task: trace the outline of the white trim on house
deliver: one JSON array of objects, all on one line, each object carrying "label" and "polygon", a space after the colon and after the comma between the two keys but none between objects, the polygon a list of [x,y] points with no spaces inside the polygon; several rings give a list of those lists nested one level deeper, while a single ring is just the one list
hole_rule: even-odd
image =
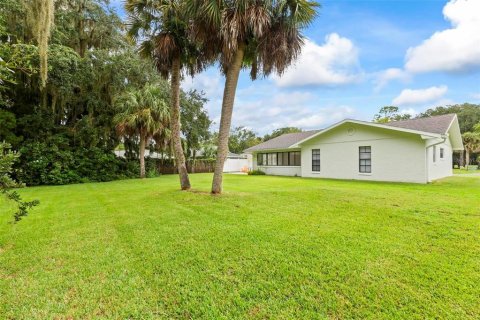
[{"label": "white trim on house", "polygon": [[[452,141],[458,147],[452,147],[452,150],[457,151],[463,151],[464,149],[463,140],[461,134],[457,115],[455,113],[455,115],[450,124],[446,132],[448,133],[446,133]],[[451,127],[455,125],[455,129]],[[454,134],[452,135],[452,137],[450,133]]]}]

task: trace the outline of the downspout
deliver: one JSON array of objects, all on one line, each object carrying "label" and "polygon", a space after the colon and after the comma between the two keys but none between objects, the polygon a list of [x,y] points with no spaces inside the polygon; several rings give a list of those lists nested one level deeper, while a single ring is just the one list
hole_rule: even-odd
[{"label": "downspout", "polygon": [[425,150],[426,150],[425,154],[426,164],[426,181],[427,183],[430,182],[429,179],[429,168],[428,161],[429,163],[428,153],[428,149],[431,147],[441,144],[445,143],[449,135],[443,134],[441,136],[442,141],[429,145],[427,145]]}]

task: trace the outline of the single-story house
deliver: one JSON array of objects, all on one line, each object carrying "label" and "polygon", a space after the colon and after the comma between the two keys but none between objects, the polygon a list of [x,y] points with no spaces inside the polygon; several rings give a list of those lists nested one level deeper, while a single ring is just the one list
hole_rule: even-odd
[{"label": "single-story house", "polygon": [[253,155],[252,170],[260,170],[269,175],[298,176],[305,177],[383,181],[425,183],[452,175],[453,168],[452,157],[453,152],[464,150],[458,120],[455,113],[433,117],[391,122],[383,124],[347,119],[339,122],[325,129],[285,134],[245,150]]}]

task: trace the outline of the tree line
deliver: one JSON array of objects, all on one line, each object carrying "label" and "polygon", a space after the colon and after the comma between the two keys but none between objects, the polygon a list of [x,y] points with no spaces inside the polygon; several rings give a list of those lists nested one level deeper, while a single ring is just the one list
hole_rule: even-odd
[{"label": "tree line", "polygon": [[[152,150],[161,150],[168,157],[173,158],[173,149],[170,140],[170,113],[169,104],[171,93],[170,85],[161,77],[153,61],[141,57],[135,44],[126,35],[126,27],[118,15],[103,0],[55,0],[54,17],[49,38],[46,73],[42,72],[42,56],[39,39],[34,35],[38,27],[31,26],[32,14],[36,23],[43,20],[39,17],[44,10],[39,9],[32,13],[34,2],[25,2],[13,0],[0,0],[0,140],[9,144],[20,154],[11,174],[14,178],[30,185],[49,184],[61,184],[92,181],[104,181],[127,177],[134,177],[146,171],[137,164],[142,143]],[[204,144],[211,144],[210,119],[205,108],[206,99],[200,91],[179,91],[179,97],[182,119],[182,142],[186,154]],[[156,125],[147,127],[154,132],[144,133],[141,119],[136,123],[142,130],[142,136],[137,129],[131,129],[131,120],[138,114],[144,115],[152,105],[145,104],[148,99],[143,99],[149,91],[157,108],[150,115],[152,121],[162,120]],[[117,158],[113,152],[120,144],[125,150],[126,159]],[[157,114],[159,106],[164,106],[161,120]]]},{"label": "tree line", "polygon": [[[463,103],[454,105],[440,106],[428,109],[424,112],[417,115],[416,118],[422,118],[455,113],[457,116],[465,150],[456,161],[460,167],[472,164],[474,159],[480,166],[480,157],[477,156],[480,152],[480,104]],[[384,123],[392,121],[408,120],[413,116],[409,114],[401,113],[398,107],[394,106],[383,106],[373,118],[373,122]],[[475,154],[475,158],[471,157]]]},{"label": "tree line", "polygon": [[[196,156],[196,150],[214,151],[217,159],[211,193],[220,193],[222,189],[222,171],[229,147],[230,125],[238,78],[241,69],[249,69],[252,80],[273,73],[281,74],[299,55],[303,42],[302,30],[314,20],[318,4],[313,1],[163,1],[131,0],[124,2],[128,18],[126,24],[110,6],[108,0],[64,0],[32,1],[0,0],[0,139],[9,143],[21,154],[12,175],[30,185],[43,184],[60,184],[87,181],[104,181],[145,172],[144,155],[147,146],[172,156],[178,168],[181,190],[190,189],[190,183],[185,163],[187,158]],[[221,107],[221,117],[218,135],[211,135],[209,129],[211,122],[204,107],[206,99],[202,93],[181,91],[180,85],[182,77],[194,75],[214,64],[225,77],[224,97]],[[119,144],[125,148],[126,160],[115,157],[113,151]],[[140,169],[129,159],[140,158]]]}]

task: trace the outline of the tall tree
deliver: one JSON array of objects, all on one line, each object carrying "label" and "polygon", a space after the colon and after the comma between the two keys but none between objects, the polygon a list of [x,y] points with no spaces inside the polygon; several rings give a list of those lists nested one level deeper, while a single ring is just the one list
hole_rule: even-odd
[{"label": "tall tree", "polygon": [[407,120],[411,118],[411,114],[403,114],[399,112],[399,108],[395,106],[383,106],[379,111],[374,117],[373,121],[379,123],[387,123],[393,121]]},{"label": "tall tree", "polygon": [[[0,0],[0,61],[0,103],[0,140],[6,139],[20,155],[15,167],[14,178],[21,180],[29,185],[78,183],[86,179],[93,181],[108,181],[124,176],[138,175],[128,163],[129,159],[117,158],[113,151],[120,142],[113,119],[117,111],[113,101],[124,92],[143,88],[146,83],[162,83],[164,91],[168,94],[165,102],[169,102],[169,85],[161,77],[150,59],[141,59],[136,48],[125,35],[123,20],[108,6],[109,0],[55,0],[55,23],[48,46],[48,76],[45,88],[41,88],[37,42],[27,21],[27,10],[35,0]],[[138,160],[138,137],[127,139],[135,152],[131,159]],[[38,108],[43,102],[49,108]]]},{"label": "tall tree", "polygon": [[111,1],[107,0],[55,0],[57,24],[52,35],[52,43],[62,43],[74,49],[82,58],[86,56],[88,52],[93,49],[104,49],[110,47],[125,47],[125,44],[123,32],[124,26],[123,22],[117,14],[108,6]]},{"label": "tall tree", "polygon": [[261,142],[261,138],[256,135],[255,132],[244,127],[237,127],[232,130],[231,131],[229,139],[229,151],[235,153],[242,153],[246,149],[253,146],[258,144]]},{"label": "tall tree", "polygon": [[462,134],[463,141],[465,149],[465,164],[466,166],[470,164],[470,154],[476,152],[480,151],[480,132],[466,132]]},{"label": "tall tree", "polygon": [[204,106],[207,101],[203,94],[195,90],[193,90],[181,95],[181,130],[185,140],[185,152],[187,157],[196,158],[196,152],[201,149],[202,145],[210,139],[211,134],[209,129],[212,122],[209,117],[207,111]]},{"label": "tall tree", "polygon": [[165,99],[165,95],[158,85],[147,85],[141,90],[136,90],[128,92],[121,96],[117,103],[119,112],[114,119],[119,135],[138,136],[139,140],[139,148],[140,174],[141,178],[145,178],[145,149],[150,139],[155,136],[164,135],[168,133],[170,116],[168,106]]},{"label": "tall tree", "polygon": [[203,46],[204,52],[208,56],[213,52],[218,53],[222,72],[225,76],[225,83],[223,96],[217,153],[217,158],[212,185],[212,193],[217,194],[222,192],[223,167],[228,153],[228,142],[236,90],[240,71],[245,66],[250,66],[250,75],[253,81],[259,74],[267,75],[273,72],[280,74],[296,59],[301,50],[303,42],[301,30],[310,24],[316,15],[316,9],[318,5],[315,1],[297,0],[260,1],[256,0],[229,1],[224,0],[187,0],[188,6],[193,18],[194,24],[195,37]]},{"label": "tall tree", "polygon": [[180,86],[182,69],[192,75],[203,69],[205,60],[203,60],[197,45],[189,38],[189,17],[185,5],[185,1],[165,0],[156,1],[144,0],[127,0],[125,7],[129,15],[129,35],[135,39],[141,41],[140,52],[145,56],[151,57],[155,63],[159,71],[165,78],[170,77],[171,87],[171,105],[172,139],[177,167],[179,172],[181,190],[187,190],[191,187],[186,165],[185,155],[182,147],[181,138],[180,103]]},{"label": "tall tree", "polygon": [[480,104],[462,103],[464,104],[441,106],[434,108],[429,109],[423,113],[420,114],[419,117],[427,117],[454,113],[457,114],[461,132],[470,132],[474,131],[474,125],[480,122]]}]

